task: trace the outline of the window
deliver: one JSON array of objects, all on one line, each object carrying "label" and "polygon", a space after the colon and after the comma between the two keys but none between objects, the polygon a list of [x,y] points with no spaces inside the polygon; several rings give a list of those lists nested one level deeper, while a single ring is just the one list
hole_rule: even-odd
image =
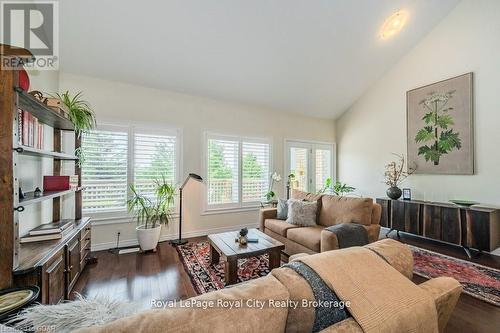
[{"label": "window", "polygon": [[295,174],[295,179],[291,188],[309,192],[316,192],[323,188],[325,183],[326,179],[334,177],[334,149],[332,144],[320,144],[307,142],[287,141],[287,154],[286,159],[288,174]]},{"label": "window", "polygon": [[151,134],[140,134],[136,133],[134,147],[134,183],[138,192],[147,195],[154,199],[154,194],[155,180],[164,177],[167,182],[175,183],[176,179],[176,162],[177,158],[176,145],[176,136],[155,135]]},{"label": "window", "polygon": [[206,156],[207,176],[207,200],[208,208],[220,208],[252,206],[263,200],[268,190],[270,170],[270,145],[267,140],[220,136],[214,135],[207,135],[207,152]]},{"label": "window", "polygon": [[127,183],[128,137],[128,133],[121,131],[93,131],[88,133],[84,133],[82,137],[82,147],[84,154],[84,159],[82,167],[82,185],[86,188],[83,192],[83,210],[87,212],[97,212],[115,210],[122,210],[126,208],[127,188]]},{"label": "window", "polygon": [[129,187],[133,182],[139,192],[153,198],[154,180],[164,177],[169,182],[177,184],[179,168],[179,136],[177,131],[163,131],[143,130],[133,127],[107,127],[84,134],[82,138],[82,147],[85,157],[82,169],[82,185],[86,188],[83,192],[83,210],[88,213],[97,213],[119,211],[126,211],[126,202],[130,191]]}]

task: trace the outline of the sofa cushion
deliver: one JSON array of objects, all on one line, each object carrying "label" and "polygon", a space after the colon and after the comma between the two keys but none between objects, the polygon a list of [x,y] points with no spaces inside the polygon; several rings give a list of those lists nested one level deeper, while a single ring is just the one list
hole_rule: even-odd
[{"label": "sofa cushion", "polygon": [[291,229],[292,228],[298,228],[299,226],[288,223],[282,220],[276,219],[268,219],[264,221],[265,228],[266,228],[284,237],[288,236],[287,235],[287,230]]},{"label": "sofa cushion", "polygon": [[323,195],[321,199],[322,203],[319,218],[318,224],[324,226],[330,226],[343,223],[356,223],[366,225],[370,225],[372,216],[373,202],[372,198],[363,198],[343,197],[331,195]]},{"label": "sofa cushion", "polygon": [[288,200],[279,198],[278,200],[277,207],[277,218],[281,220],[286,220],[288,216]]},{"label": "sofa cushion", "polygon": [[301,201],[297,200],[288,200],[288,216],[286,222],[291,224],[303,226],[315,226],[317,219],[317,206],[318,206],[316,201],[312,202]]},{"label": "sofa cushion", "polygon": [[321,207],[322,203],[321,198],[324,194],[316,194],[302,191],[294,189],[291,194],[291,199],[312,202],[316,201],[318,205],[317,212],[316,224],[318,224],[320,211],[321,211]]},{"label": "sofa cushion", "polygon": [[315,226],[311,227],[303,227],[291,229],[287,230],[287,237],[288,239],[306,247],[316,252],[320,252],[321,231],[323,230],[323,226]]}]

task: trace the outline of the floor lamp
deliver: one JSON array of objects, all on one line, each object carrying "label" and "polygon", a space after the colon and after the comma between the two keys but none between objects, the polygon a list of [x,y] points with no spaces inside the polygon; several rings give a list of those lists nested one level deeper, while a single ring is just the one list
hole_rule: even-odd
[{"label": "floor lamp", "polygon": [[190,179],[193,179],[199,182],[203,181],[202,177],[196,174],[192,173],[191,172],[180,187],[179,190],[180,203],[179,201],[179,234],[178,239],[171,240],[171,242],[170,242],[173,246],[182,245],[187,243],[187,240],[183,239],[182,238],[182,207],[183,193],[183,189]]}]

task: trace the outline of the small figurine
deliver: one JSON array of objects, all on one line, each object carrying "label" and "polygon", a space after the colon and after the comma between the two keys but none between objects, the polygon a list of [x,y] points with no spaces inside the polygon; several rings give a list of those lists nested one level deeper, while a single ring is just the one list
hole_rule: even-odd
[{"label": "small figurine", "polygon": [[239,232],[239,241],[240,245],[246,245],[248,241],[247,238],[248,230],[245,226],[245,228],[242,228]]},{"label": "small figurine", "polygon": [[35,191],[34,192],[34,197],[37,198],[41,197],[42,193],[42,192],[39,187],[36,187]]}]

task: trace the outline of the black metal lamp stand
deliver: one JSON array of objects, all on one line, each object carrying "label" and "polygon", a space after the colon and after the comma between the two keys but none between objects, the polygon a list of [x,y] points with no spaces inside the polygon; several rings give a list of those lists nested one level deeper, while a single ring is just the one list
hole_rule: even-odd
[{"label": "black metal lamp stand", "polygon": [[199,175],[192,173],[190,173],[182,185],[180,186],[179,191],[179,232],[178,239],[175,239],[170,241],[171,245],[176,246],[185,244],[188,242],[186,239],[182,239],[182,211],[183,189],[187,183],[188,183],[191,178],[197,181],[201,182],[204,180]]}]

